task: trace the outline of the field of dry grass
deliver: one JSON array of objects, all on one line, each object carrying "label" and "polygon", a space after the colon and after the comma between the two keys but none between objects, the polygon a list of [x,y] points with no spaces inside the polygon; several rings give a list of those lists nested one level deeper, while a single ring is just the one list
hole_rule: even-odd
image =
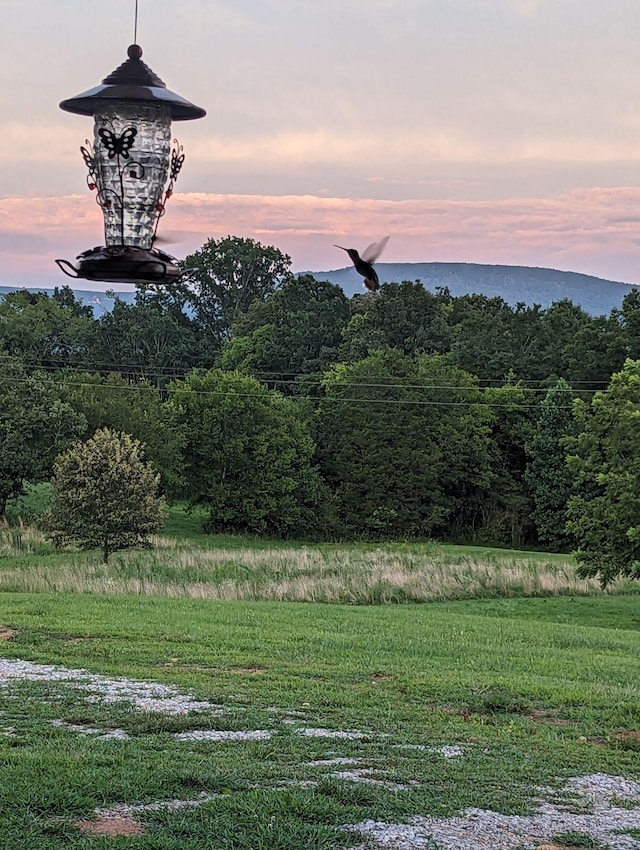
[{"label": "field of dry grass", "polygon": [[368,604],[439,601],[478,598],[528,596],[588,595],[601,593],[597,582],[577,579],[573,559],[527,553],[445,546],[430,543],[397,545],[254,547],[250,542],[235,549],[211,539],[208,547],[185,538],[156,537],[150,549],[116,553],[105,566],[97,553],[56,552],[35,528],[7,528],[0,530],[0,590],[23,592],[46,591],[145,595],[225,600],[280,601]]}]

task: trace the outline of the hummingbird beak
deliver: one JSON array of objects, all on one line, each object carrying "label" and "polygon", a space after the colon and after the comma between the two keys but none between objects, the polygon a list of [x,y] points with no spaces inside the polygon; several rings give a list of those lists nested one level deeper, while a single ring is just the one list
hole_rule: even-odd
[{"label": "hummingbird beak", "polygon": [[344,248],[341,246],[334,244],[334,248],[335,247],[341,248],[340,249],[348,252],[348,249]]}]

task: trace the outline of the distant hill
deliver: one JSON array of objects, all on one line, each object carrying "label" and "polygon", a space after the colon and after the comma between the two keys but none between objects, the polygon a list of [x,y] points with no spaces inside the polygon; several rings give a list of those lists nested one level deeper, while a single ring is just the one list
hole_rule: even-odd
[{"label": "distant hill", "polygon": [[[569,299],[592,315],[608,315],[612,309],[621,306],[624,296],[638,285],[607,280],[579,273],[532,267],[462,263],[380,263],[375,266],[381,283],[419,280],[428,290],[433,291],[438,287],[447,287],[453,296],[478,293],[491,297],[498,296],[513,307],[520,301],[529,306],[540,304],[544,309],[559,300]],[[361,278],[351,266],[341,269],[309,273],[319,280],[327,280],[341,286],[348,296],[364,292]],[[92,306],[97,317],[111,310],[114,300],[105,294],[109,287],[108,283],[103,291],[74,289],[76,297]],[[135,297],[135,291],[118,291],[118,297],[131,304]],[[0,295],[23,287],[0,285]],[[53,293],[53,288],[33,287],[28,291]]]},{"label": "distant hill", "polygon": [[[104,294],[108,289],[108,284],[104,292],[91,290],[83,290],[72,287],[76,298],[85,304],[89,304],[93,307],[94,315],[98,318],[105,313],[111,311],[115,299]],[[48,294],[49,296],[53,295],[54,288],[42,287],[29,287],[0,285],[0,296],[13,291],[25,289],[30,292],[42,292]],[[117,291],[117,297],[128,303],[133,303],[135,296],[135,291]]]},{"label": "distant hill", "polygon": [[[561,299],[569,299],[592,315],[607,315],[615,307],[620,307],[624,297],[635,285],[607,280],[579,273],[532,267],[462,263],[377,263],[376,268],[381,283],[419,280],[430,291],[435,291],[436,287],[447,287],[453,296],[478,293],[491,297],[498,296],[513,307],[520,301],[530,306],[538,303],[544,308]],[[319,280],[327,280],[341,286],[348,296],[363,291],[362,278],[350,267],[326,272],[310,272]]]}]

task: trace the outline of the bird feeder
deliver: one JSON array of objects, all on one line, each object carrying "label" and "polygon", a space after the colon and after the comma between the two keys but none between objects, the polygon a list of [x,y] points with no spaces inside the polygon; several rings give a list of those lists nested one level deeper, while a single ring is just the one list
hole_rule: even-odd
[{"label": "bird feeder", "polygon": [[205,111],[169,90],[161,79],[141,60],[143,50],[136,43],[128,48],[128,59],[98,86],[60,103],[60,108],[71,113],[94,116],[94,143],[87,141],[80,149],[88,170],[87,183],[103,213],[105,245],[80,253],[76,267],[66,260],[55,261],[68,276],[96,281],[165,283],[177,280],[180,274],[175,258],[155,247],[158,225],[184,162],[183,147],[172,139],[171,122],[204,117]]}]

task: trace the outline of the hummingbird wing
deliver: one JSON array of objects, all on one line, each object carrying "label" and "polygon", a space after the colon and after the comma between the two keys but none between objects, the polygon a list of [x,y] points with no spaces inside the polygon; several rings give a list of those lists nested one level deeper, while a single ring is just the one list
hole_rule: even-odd
[{"label": "hummingbird wing", "polygon": [[361,257],[366,263],[374,263],[383,251],[390,237],[387,236],[377,242],[372,243],[362,252]]}]

